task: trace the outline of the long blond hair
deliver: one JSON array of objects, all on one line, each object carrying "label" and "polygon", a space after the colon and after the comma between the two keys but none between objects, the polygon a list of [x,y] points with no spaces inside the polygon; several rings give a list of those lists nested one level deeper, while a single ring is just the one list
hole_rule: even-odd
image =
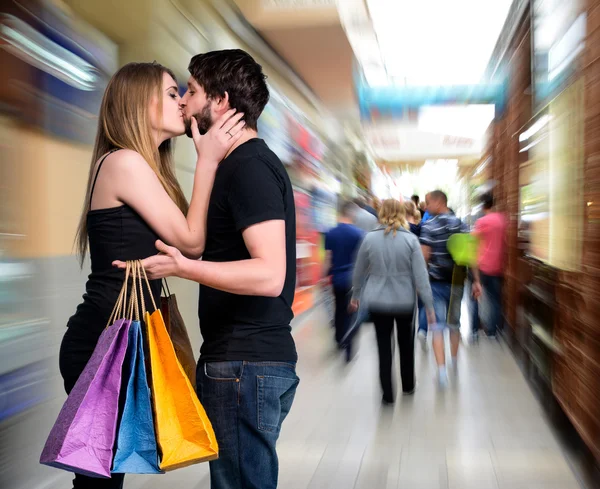
[{"label": "long blond hair", "polygon": [[408,229],[409,227],[406,218],[406,213],[405,208],[397,199],[385,199],[382,203],[379,213],[379,219],[380,223],[386,226],[385,234],[389,234],[392,230],[396,237],[397,230],[401,228]]},{"label": "long blond hair", "polygon": [[163,74],[167,73],[175,79],[174,75],[168,68],[155,63],[130,63],[125,65],[115,73],[107,85],[100,108],[97,133],[89,173],[85,200],[75,240],[78,255],[82,267],[88,246],[87,216],[90,209],[91,189],[97,161],[108,152],[115,149],[129,149],[138,152],[153,170],[167,193],[185,215],[188,210],[188,203],[176,178],[173,161],[173,145],[170,139],[166,140],[157,148],[152,136],[150,112],[150,103],[154,96],[158,99],[158,114],[162,114],[162,90]]}]

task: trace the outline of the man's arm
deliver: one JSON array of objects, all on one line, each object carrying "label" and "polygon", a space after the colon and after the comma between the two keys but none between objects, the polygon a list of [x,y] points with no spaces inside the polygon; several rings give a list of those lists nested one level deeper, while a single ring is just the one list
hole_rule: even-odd
[{"label": "man's arm", "polygon": [[431,254],[431,250],[432,238],[430,228],[430,223],[423,223],[419,239],[422,251],[426,263],[428,265]]},{"label": "man's arm", "polygon": [[[270,220],[253,225],[244,230],[242,235],[251,257],[250,259],[228,262],[212,262],[191,260],[184,257],[178,249],[157,241],[156,246],[160,254],[144,259],[142,263],[149,279],[153,280],[171,276],[175,276],[191,280],[216,289],[235,294],[274,297],[278,297],[283,289],[286,273],[285,220]],[[125,269],[125,262],[116,261],[112,265]]]},{"label": "man's arm", "polygon": [[430,256],[431,251],[431,247],[427,245],[421,244],[421,247],[424,259],[425,259],[426,264],[428,264]]},{"label": "man's arm", "polygon": [[[235,227],[240,231],[250,258],[231,262],[219,262],[195,261],[187,259],[175,248],[168,246],[161,242],[157,242],[156,247],[161,254],[142,261],[149,278],[154,279],[170,276],[179,276],[222,291],[242,295],[276,297],[280,295],[286,278],[286,233],[284,193],[281,179],[267,162],[258,157],[249,159],[240,164],[233,175],[227,197]],[[115,262],[115,266],[124,267],[122,263]]]},{"label": "man's arm", "polygon": [[477,266],[473,266],[472,268],[471,266],[471,271],[473,278],[472,289],[471,293],[474,298],[477,299],[482,295],[482,289],[479,270]]},{"label": "man's arm", "polygon": [[278,297],[281,293],[284,285],[286,274],[286,254],[285,221],[281,220],[272,220],[253,225],[244,230],[242,234],[246,246],[250,254],[251,259],[229,262],[213,262],[186,260],[183,263],[180,276],[213,288],[234,294],[273,297]]}]

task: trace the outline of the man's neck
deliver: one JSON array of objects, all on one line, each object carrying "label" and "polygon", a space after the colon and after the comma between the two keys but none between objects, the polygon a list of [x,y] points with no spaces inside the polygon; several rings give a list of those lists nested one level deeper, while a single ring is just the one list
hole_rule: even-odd
[{"label": "man's neck", "polygon": [[493,211],[493,209],[489,208],[491,209],[483,209],[484,216],[485,215],[487,215],[492,213]]},{"label": "man's neck", "polygon": [[232,146],[226,154],[224,159],[228,157],[235,149],[248,141],[252,139],[257,138],[258,134],[257,131],[250,129],[244,129],[242,135]]},{"label": "man's neck", "polygon": [[339,224],[352,224],[352,223],[351,219],[347,218],[339,218],[338,221]]}]

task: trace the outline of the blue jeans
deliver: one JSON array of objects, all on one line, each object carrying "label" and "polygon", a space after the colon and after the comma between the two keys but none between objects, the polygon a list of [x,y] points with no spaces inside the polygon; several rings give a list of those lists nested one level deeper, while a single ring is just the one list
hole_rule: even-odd
[{"label": "blue jeans", "polygon": [[276,444],[283,422],[291,408],[299,381],[295,371],[295,364],[283,362],[254,362],[231,361],[199,363],[197,370],[197,389],[199,398],[212,424],[219,446],[219,459],[210,463],[211,489],[273,489],[277,487],[279,465],[276,450]]},{"label": "blue jeans", "polygon": [[486,317],[487,335],[495,335],[498,328],[502,326],[502,277],[488,275],[481,272],[480,275],[482,287],[485,295],[485,300],[487,300],[489,305],[489,319]]},{"label": "blue jeans", "polygon": [[477,334],[480,328],[479,305],[478,299],[473,298],[472,294],[473,288],[473,281],[471,280],[470,284],[469,307],[470,314],[471,318],[471,332],[474,336]]},{"label": "blue jeans", "polygon": [[433,296],[434,308],[436,319],[436,323],[433,327],[429,327],[434,331],[440,331],[447,327],[454,329],[460,329],[460,324],[453,320],[448,320],[448,315],[454,311],[451,310],[452,288],[452,284],[444,282],[439,282],[431,281],[431,287]]}]

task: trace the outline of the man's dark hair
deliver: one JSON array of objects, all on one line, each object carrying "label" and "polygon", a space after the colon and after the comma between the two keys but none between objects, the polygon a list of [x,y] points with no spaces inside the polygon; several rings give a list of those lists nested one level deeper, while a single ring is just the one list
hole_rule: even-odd
[{"label": "man's dark hair", "polygon": [[223,97],[227,91],[230,106],[239,112],[243,112],[247,128],[257,130],[257,121],[269,100],[269,92],[266,82],[266,77],[263,73],[262,68],[248,53],[239,49],[212,51],[194,56],[191,60],[188,69],[191,75],[204,90],[209,99]]},{"label": "man's dark hair", "polygon": [[439,190],[433,190],[429,195],[430,199],[433,200],[437,201],[442,200],[445,206],[446,205],[447,206],[448,201],[447,196],[443,191]]},{"label": "man's dark hair", "polygon": [[419,196],[415,194],[411,196],[411,200],[414,202],[417,207],[418,208],[420,200]]},{"label": "man's dark hair", "polygon": [[493,195],[490,193],[485,193],[481,198],[481,204],[482,202],[484,210],[489,210],[493,208],[494,202]]},{"label": "man's dark hair", "polygon": [[339,208],[340,215],[344,217],[349,218],[353,217],[353,215],[356,209],[356,205],[353,201],[345,200],[340,203]]}]

